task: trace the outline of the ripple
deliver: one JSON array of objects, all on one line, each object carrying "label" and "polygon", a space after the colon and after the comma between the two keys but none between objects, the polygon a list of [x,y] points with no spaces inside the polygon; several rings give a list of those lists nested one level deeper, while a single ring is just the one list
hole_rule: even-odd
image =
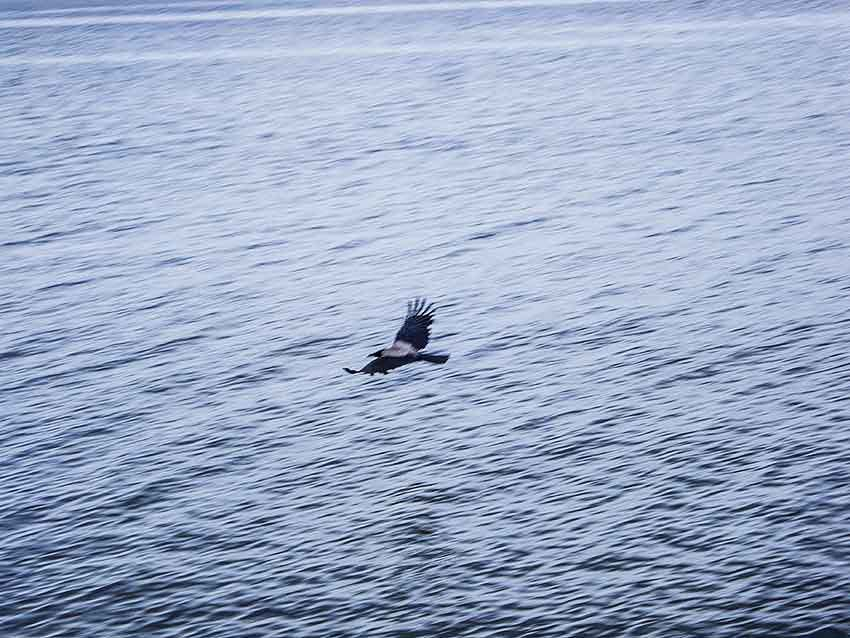
[{"label": "ripple", "polygon": [[[619,3],[441,3],[374,7],[231,7],[171,6],[23,12],[8,29],[24,36],[0,57],[12,74],[4,86],[0,179],[5,186],[0,345],[0,482],[7,497],[0,506],[0,633],[21,638],[50,635],[299,636],[846,636],[848,498],[846,241],[847,146],[839,133],[847,15],[799,7],[758,14],[743,6],[682,7],[628,1]],[[447,366],[408,366],[381,379],[353,378],[340,371],[393,338],[408,297],[422,294],[439,303],[431,347],[453,354]],[[24,18],[43,21],[36,50]]]}]

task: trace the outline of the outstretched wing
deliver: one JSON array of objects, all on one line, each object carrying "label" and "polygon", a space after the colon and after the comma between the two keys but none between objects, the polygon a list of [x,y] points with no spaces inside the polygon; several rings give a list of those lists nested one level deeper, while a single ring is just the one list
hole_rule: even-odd
[{"label": "outstretched wing", "polygon": [[430,335],[430,326],[433,320],[433,315],[434,311],[433,304],[426,304],[426,299],[417,299],[412,302],[408,302],[408,308],[405,321],[401,328],[396,335],[396,342],[400,341],[411,345],[414,349],[419,350],[425,348],[428,343]]}]

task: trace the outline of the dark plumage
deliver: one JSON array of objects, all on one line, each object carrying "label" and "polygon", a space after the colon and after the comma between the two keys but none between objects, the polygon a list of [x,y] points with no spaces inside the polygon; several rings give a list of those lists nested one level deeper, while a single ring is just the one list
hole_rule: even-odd
[{"label": "dark plumage", "polygon": [[407,304],[407,312],[404,323],[396,335],[394,342],[388,347],[371,354],[374,359],[359,370],[344,368],[350,374],[362,373],[372,375],[376,373],[385,374],[390,370],[417,361],[424,361],[436,364],[444,364],[449,359],[449,355],[439,355],[421,352],[428,344],[430,337],[430,327],[433,321],[434,306],[423,299],[417,299]]}]

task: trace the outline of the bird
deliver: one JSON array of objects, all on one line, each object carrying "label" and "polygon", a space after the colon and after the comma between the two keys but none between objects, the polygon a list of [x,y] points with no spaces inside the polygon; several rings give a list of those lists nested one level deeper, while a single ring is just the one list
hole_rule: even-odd
[{"label": "bird", "polygon": [[427,346],[430,336],[430,326],[433,321],[434,306],[423,299],[418,298],[407,303],[407,312],[403,325],[397,333],[393,342],[390,346],[368,355],[374,359],[358,371],[347,367],[342,368],[350,374],[387,374],[389,370],[411,363],[419,361],[424,361],[435,364],[445,364],[451,355],[432,354],[421,351]]}]

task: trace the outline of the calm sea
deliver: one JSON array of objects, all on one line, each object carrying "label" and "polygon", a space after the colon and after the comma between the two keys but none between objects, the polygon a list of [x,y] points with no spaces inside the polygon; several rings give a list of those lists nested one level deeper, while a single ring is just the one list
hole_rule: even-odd
[{"label": "calm sea", "polygon": [[[94,4],[5,1],[0,8],[0,636],[7,637],[341,638],[536,637],[774,638],[846,635],[850,616],[850,7],[836,2],[477,1],[349,3],[177,2]],[[447,366],[412,365],[375,378],[344,374],[393,338],[409,299],[419,294],[439,303],[431,350],[452,353]]]}]

